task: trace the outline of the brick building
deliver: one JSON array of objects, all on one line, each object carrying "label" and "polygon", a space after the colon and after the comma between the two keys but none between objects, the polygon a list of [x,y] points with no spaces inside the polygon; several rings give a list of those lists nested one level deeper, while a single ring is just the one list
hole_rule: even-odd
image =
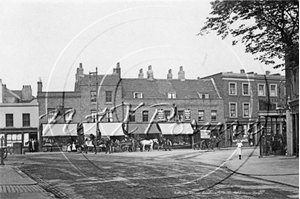
[{"label": "brick building", "polygon": [[0,78],[0,138],[4,137],[5,141],[4,145],[6,145],[11,148],[14,153],[22,153],[22,150],[27,148],[27,143],[30,139],[36,141],[38,137],[38,108],[39,108],[37,100],[32,96],[32,90],[30,85],[24,85],[22,90],[11,90],[7,88],[5,84],[3,84]]},{"label": "brick building", "polygon": [[271,146],[274,140],[274,136],[278,134],[284,135],[284,114],[279,112],[281,105],[285,103],[285,91],[284,87],[285,81],[285,77],[278,74],[272,74],[268,71],[264,74],[258,74],[251,72],[246,73],[243,69],[239,73],[227,72],[218,73],[207,77],[203,77],[202,79],[213,78],[216,84],[221,96],[224,100],[224,113],[226,124],[225,128],[230,127],[226,133],[226,141],[227,145],[235,145],[236,139],[241,139],[250,145],[259,143],[259,135],[258,133],[262,126],[267,127],[265,135],[269,137],[261,141],[265,143],[264,148],[264,153],[267,154],[271,153],[272,148],[266,145],[268,142]]},{"label": "brick building", "polygon": [[[100,123],[98,126],[102,135],[119,136],[124,136],[122,125],[128,118],[128,131],[140,136],[149,138],[159,136],[161,133],[169,137],[175,143],[185,143],[190,146],[193,141],[192,121],[196,121],[199,128],[208,122],[213,127],[224,122],[224,117],[223,100],[219,94],[213,79],[197,79],[193,80],[185,78],[183,67],[180,67],[177,79],[173,79],[173,75],[170,69],[166,79],[155,79],[153,70],[151,66],[148,67],[147,74],[145,78],[141,68],[138,78],[121,78],[121,68],[118,62],[112,74],[98,74],[97,68],[95,72],[84,73],[84,69],[81,63],[77,69],[74,91],[51,92],[47,91],[42,91],[42,82],[38,82],[38,99],[40,106],[39,114],[42,116],[40,120],[41,129],[40,133],[41,137],[61,137],[56,140],[61,146],[77,135],[72,130],[76,124],[83,123],[84,134],[95,134],[97,126],[97,118]],[[176,105],[176,117],[170,121],[161,122],[171,116]],[[66,119],[69,115],[65,113],[72,109],[76,112],[72,116],[72,120],[68,121]],[[168,131],[168,128],[172,125],[178,126],[177,130]],[[66,124],[70,126],[69,131],[63,130]],[[182,135],[174,136],[175,132]],[[55,121],[50,121],[55,117]],[[159,120],[159,125],[155,123]]]},{"label": "brick building", "polygon": [[[124,103],[131,104],[132,108],[137,107],[142,103],[145,104],[130,115],[129,131],[136,129],[135,134],[147,134],[152,138],[151,134],[160,134],[159,127],[161,132],[172,140],[176,144],[183,143],[192,144],[192,137],[189,135],[192,134],[191,123],[193,121],[197,121],[198,126],[200,127],[209,122],[211,126],[215,126],[220,123],[224,123],[223,100],[220,96],[212,78],[204,80],[200,79],[186,79],[182,66],[180,67],[177,79],[173,78],[172,70],[170,69],[166,79],[154,79],[154,73],[151,66],[149,66],[147,72],[147,76],[145,79],[142,68],[138,74],[138,78],[126,78],[122,79],[122,99]],[[159,123],[158,127],[154,125],[147,129],[157,111],[158,115],[155,118],[156,121],[165,120],[171,115],[173,106],[176,106],[177,112],[177,116],[175,119],[165,122]],[[181,122],[186,125],[181,128],[185,129],[181,132],[181,135],[173,136],[170,127],[168,131],[167,125],[171,126],[177,122]]]}]

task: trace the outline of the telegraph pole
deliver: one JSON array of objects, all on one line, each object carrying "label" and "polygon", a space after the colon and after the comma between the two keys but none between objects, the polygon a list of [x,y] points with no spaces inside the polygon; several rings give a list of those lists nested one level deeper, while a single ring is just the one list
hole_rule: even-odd
[{"label": "telegraph pole", "polygon": [[98,88],[98,70],[96,66],[96,71],[94,72],[89,72],[90,79],[92,75],[95,75],[96,77],[96,85],[95,83],[96,89],[96,136],[98,139],[99,135],[100,130],[99,132],[98,121],[98,110],[99,112],[98,103],[98,93],[99,95]]}]

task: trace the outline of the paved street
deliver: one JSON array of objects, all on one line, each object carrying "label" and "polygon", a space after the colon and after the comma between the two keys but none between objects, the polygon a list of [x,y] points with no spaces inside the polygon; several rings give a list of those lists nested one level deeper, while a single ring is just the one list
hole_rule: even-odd
[{"label": "paved street", "polygon": [[[238,161],[233,149],[229,150],[203,151],[198,151],[187,149],[183,150],[143,152],[128,153],[130,152],[108,154],[101,153],[96,155],[91,153],[86,155],[74,153],[44,153],[20,155],[15,155],[8,157],[6,169],[11,168],[16,170],[19,174],[24,175],[24,186],[31,186],[31,190],[44,198],[149,198],[299,198],[298,188],[292,180],[284,181],[276,181],[276,179],[267,179],[259,173],[246,173],[242,170],[249,170],[247,165],[251,166],[256,161],[271,161],[271,158],[257,158],[257,152],[250,149],[244,150],[244,155],[242,160]],[[290,167],[280,178],[288,177],[289,178],[298,179],[298,169]],[[11,191],[0,191],[0,196],[10,196],[10,198],[19,198],[7,193],[17,193],[17,191]],[[276,176],[281,170],[278,166],[276,172],[265,174],[269,177]],[[14,186],[16,190],[20,186],[11,185],[11,186],[0,184],[2,189],[8,187]],[[24,191],[20,196],[24,196],[31,193],[28,191]],[[246,157],[253,152],[252,159]],[[289,162],[297,163],[298,159]],[[272,159],[278,162],[282,159]],[[260,165],[257,165],[257,171],[259,171]],[[258,163],[262,166],[268,164]],[[28,179],[25,174],[32,177]]]}]

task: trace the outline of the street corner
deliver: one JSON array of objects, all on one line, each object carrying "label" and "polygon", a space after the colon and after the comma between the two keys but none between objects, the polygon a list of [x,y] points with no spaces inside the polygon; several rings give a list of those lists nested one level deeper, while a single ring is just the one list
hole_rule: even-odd
[{"label": "street corner", "polygon": [[19,169],[16,167],[14,167],[5,165],[0,167],[0,186],[7,185],[34,185],[38,183],[32,179],[25,174]]}]

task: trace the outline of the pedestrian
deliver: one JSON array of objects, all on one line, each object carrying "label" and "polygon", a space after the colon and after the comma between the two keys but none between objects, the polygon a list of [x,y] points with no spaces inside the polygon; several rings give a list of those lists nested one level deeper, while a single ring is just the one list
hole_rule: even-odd
[{"label": "pedestrian", "polygon": [[239,160],[241,160],[242,151],[242,147],[243,145],[241,141],[242,140],[239,140],[236,145],[237,147],[237,149],[236,149],[239,156]]},{"label": "pedestrian", "polygon": [[74,142],[72,143],[72,147],[70,147],[71,149],[71,151],[76,151],[76,146]]},{"label": "pedestrian", "polygon": [[67,145],[67,152],[69,152],[70,154],[71,150],[71,144],[69,142]]},{"label": "pedestrian", "polygon": [[86,137],[83,147],[83,149],[86,154],[88,153],[88,140]]},{"label": "pedestrian", "polygon": [[32,152],[35,152],[36,142],[34,138],[32,141]]},{"label": "pedestrian", "polygon": [[106,147],[106,151],[105,154],[109,153],[110,155],[111,151],[111,140],[107,140],[106,144],[105,142]]},{"label": "pedestrian", "polygon": [[28,144],[28,151],[31,152],[32,152],[32,143],[31,139],[29,139]]}]

